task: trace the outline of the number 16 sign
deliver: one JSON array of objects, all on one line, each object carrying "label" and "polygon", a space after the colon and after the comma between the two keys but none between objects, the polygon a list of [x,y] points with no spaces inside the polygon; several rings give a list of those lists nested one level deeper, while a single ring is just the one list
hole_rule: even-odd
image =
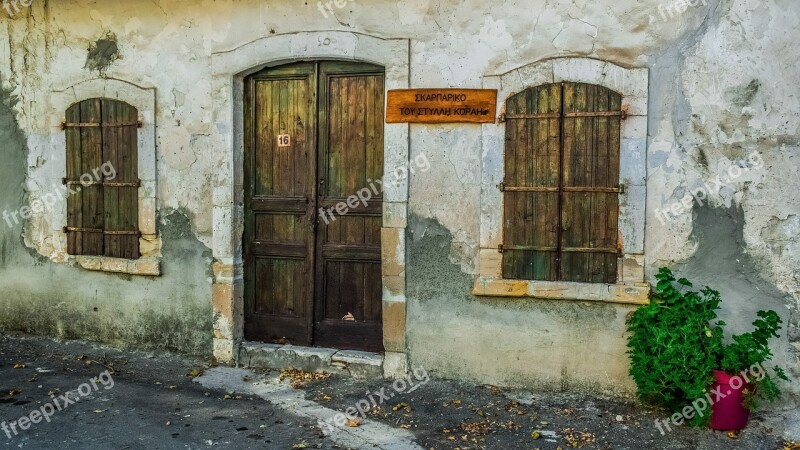
[{"label": "number 16 sign", "polygon": [[281,134],[277,136],[277,139],[278,147],[288,147],[292,144],[291,143],[290,135],[286,134]]}]

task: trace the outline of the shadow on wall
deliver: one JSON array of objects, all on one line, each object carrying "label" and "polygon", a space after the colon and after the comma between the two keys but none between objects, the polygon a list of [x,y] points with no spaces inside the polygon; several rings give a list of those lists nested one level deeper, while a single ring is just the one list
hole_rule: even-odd
[{"label": "shadow on wall", "polygon": [[[722,297],[720,318],[729,324],[726,332],[736,334],[751,330],[758,310],[775,310],[784,322],[780,340],[773,350],[775,354],[775,364],[790,368],[795,377],[800,375],[789,342],[800,340],[796,323],[798,318],[792,315],[787,306],[794,300],[789,295],[782,292],[760,273],[769,270],[767,266],[756,261],[745,251],[744,228],[744,214],[741,206],[734,204],[730,208],[694,205],[692,238],[699,244],[693,257],[673,269],[675,273],[692,281],[697,288],[707,285],[720,292]],[[796,393],[800,392],[794,382],[789,388]]]},{"label": "shadow on wall", "polygon": [[[141,349],[160,349],[207,357],[212,351],[212,320],[210,275],[211,253],[193,234],[188,213],[181,211],[163,212],[159,225],[163,244],[163,275],[159,277],[143,277],[87,271],[76,266],[54,263],[25,246],[23,240],[23,224],[9,226],[5,221],[0,224],[0,330],[20,331],[68,339],[78,338],[107,343],[121,347]],[[25,181],[27,170],[26,139],[17,122],[14,109],[17,100],[6,90],[0,90],[0,142],[3,146],[4,161],[0,166],[0,209],[14,211],[26,204]]]}]

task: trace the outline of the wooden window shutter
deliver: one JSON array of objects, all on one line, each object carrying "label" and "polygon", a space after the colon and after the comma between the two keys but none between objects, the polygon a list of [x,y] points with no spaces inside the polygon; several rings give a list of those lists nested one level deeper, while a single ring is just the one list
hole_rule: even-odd
[{"label": "wooden window shutter", "polygon": [[557,83],[528,89],[509,98],[506,107],[505,177],[502,186],[504,192],[503,259],[503,274],[504,278],[552,280],[557,278],[558,256],[558,235],[557,231],[559,192],[559,167],[561,114],[561,87]]},{"label": "wooden window shutter", "polygon": [[620,95],[601,86],[565,82],[530,88],[509,98],[506,108],[505,180],[501,187],[504,192],[503,255],[503,278],[615,283],[617,275],[620,122],[622,116]]},{"label": "wooden window shutter", "polygon": [[563,125],[563,180],[561,217],[562,221],[562,252],[560,268],[561,279],[567,281],[615,283],[617,276],[618,240],[617,226],[619,195],[619,168],[621,96],[605,87],[579,83],[565,83],[563,91],[564,112]]},{"label": "wooden window shutter", "polygon": [[67,163],[67,176],[65,180],[71,193],[67,199],[68,216],[67,221],[68,253],[75,255],[92,255],[131,259],[139,259],[138,200],[138,155],[137,140],[138,114],[135,108],[123,102],[107,99],[91,99],[75,104],[67,110],[65,123]]}]

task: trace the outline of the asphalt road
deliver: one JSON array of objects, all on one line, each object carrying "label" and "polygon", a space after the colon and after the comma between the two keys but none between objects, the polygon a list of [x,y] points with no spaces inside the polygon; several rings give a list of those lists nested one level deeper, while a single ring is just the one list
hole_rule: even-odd
[{"label": "asphalt road", "polygon": [[[193,382],[188,374],[203,363],[174,356],[149,357],[145,354],[122,352],[75,342],[59,343],[44,339],[0,336],[0,422],[5,422],[9,432],[0,429],[0,448],[61,449],[197,449],[218,447],[256,449],[290,449],[296,445],[312,448],[336,448],[325,441],[315,422],[302,420],[258,398],[226,398],[226,392],[208,390]],[[19,430],[20,418],[30,416],[34,411],[47,412],[55,408],[54,400],[63,408],[49,416],[49,423],[42,414],[38,423],[30,423],[27,430]],[[100,375],[109,368],[115,371],[111,378]],[[17,435],[10,428],[11,421],[17,421]]]},{"label": "asphalt road", "polygon": [[[703,429],[679,427],[662,436],[653,424],[656,419],[665,417],[665,412],[640,407],[634,400],[565,393],[531,393],[453,381],[417,376],[402,390],[391,380],[362,380],[340,377],[313,377],[292,389],[291,378],[281,381],[278,372],[260,373],[241,369],[210,367],[206,362],[175,356],[126,352],[80,342],[60,342],[38,337],[0,335],[0,448],[61,449],[197,449],[215,448],[258,449],[349,448],[343,442],[367,442],[356,447],[368,449],[557,449],[580,448],[589,450],[694,449],[800,450],[800,444],[788,444],[781,438],[774,418],[758,412],[746,430],[735,436]],[[324,416],[335,423],[335,414],[355,407],[364,411],[363,417],[327,435],[319,425]],[[410,435],[411,443],[393,438]]]}]

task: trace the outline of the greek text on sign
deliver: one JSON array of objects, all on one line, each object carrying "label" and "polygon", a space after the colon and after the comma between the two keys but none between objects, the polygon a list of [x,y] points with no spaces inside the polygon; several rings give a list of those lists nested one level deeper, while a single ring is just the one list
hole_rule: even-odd
[{"label": "greek text on sign", "polygon": [[405,89],[388,91],[386,123],[495,123],[497,90],[484,89]]}]

